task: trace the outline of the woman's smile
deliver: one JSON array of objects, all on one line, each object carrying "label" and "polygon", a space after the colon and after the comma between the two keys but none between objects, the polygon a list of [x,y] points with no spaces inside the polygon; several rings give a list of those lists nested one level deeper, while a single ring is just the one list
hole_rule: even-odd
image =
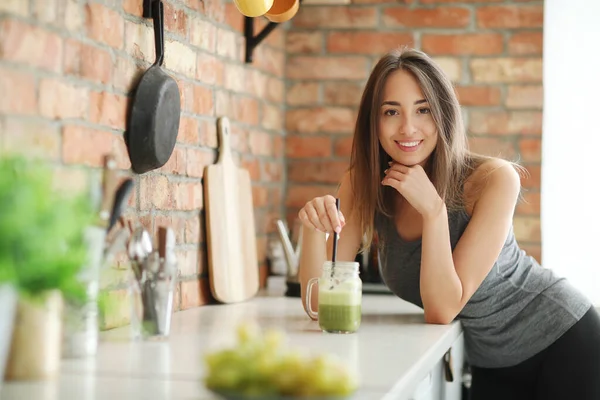
[{"label": "woman's smile", "polygon": [[394,141],[399,149],[405,152],[414,152],[418,150],[423,142],[423,140],[414,140],[410,141]]}]

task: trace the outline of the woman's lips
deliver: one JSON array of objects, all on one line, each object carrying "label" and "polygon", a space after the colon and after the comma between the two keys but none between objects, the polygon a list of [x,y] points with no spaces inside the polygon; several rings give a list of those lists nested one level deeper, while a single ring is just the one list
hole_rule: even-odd
[{"label": "woman's lips", "polygon": [[422,144],[423,140],[414,140],[412,141],[406,141],[398,142],[400,141],[395,141],[396,144],[402,151],[407,152],[413,152],[417,150],[420,146]]}]

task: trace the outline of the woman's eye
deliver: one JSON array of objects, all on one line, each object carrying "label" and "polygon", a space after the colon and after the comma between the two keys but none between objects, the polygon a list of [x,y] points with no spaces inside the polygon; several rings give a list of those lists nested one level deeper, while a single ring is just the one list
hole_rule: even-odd
[{"label": "woman's eye", "polygon": [[419,113],[424,114],[429,114],[431,112],[430,108],[426,107],[423,107],[418,110]]},{"label": "woman's eye", "polygon": [[398,114],[396,110],[392,109],[387,109],[389,110],[384,111],[384,115],[393,116],[391,115],[396,115]]}]

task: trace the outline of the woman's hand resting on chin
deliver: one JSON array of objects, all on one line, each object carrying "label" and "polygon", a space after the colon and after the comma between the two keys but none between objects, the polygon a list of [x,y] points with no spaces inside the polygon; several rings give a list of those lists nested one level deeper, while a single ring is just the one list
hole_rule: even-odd
[{"label": "woman's hand resting on chin", "polygon": [[332,233],[335,231],[339,233],[345,224],[345,218],[341,211],[338,211],[336,207],[336,199],[330,195],[326,195],[321,197],[317,197],[311,200],[300,210],[298,215],[304,226],[310,229],[328,233]]},{"label": "woman's hand resting on chin", "polygon": [[384,185],[389,186],[395,189],[425,218],[436,215],[442,208],[443,202],[437,191],[424,170],[420,165],[409,167],[395,162],[391,162],[390,167],[384,171],[386,175],[381,183]]}]

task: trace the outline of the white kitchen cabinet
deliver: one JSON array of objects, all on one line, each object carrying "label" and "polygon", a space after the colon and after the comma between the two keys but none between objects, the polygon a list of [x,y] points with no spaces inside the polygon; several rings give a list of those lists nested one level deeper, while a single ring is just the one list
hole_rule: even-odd
[{"label": "white kitchen cabinet", "polygon": [[462,394],[462,373],[464,361],[464,336],[462,333],[454,342],[449,350],[451,356],[449,360],[449,364],[452,372],[452,381],[446,380],[446,362],[444,358],[440,359],[419,383],[413,393],[408,400],[461,400]]},{"label": "white kitchen cabinet", "polygon": [[441,358],[420,382],[410,398],[410,400],[441,400],[443,381],[444,377],[443,372],[444,366]]},{"label": "white kitchen cabinet", "polygon": [[462,378],[465,359],[464,354],[464,335],[461,333],[450,349],[451,355],[451,365],[453,376],[453,381],[449,382],[445,379],[445,375],[442,375],[441,392],[440,400],[461,400],[462,396]]}]

